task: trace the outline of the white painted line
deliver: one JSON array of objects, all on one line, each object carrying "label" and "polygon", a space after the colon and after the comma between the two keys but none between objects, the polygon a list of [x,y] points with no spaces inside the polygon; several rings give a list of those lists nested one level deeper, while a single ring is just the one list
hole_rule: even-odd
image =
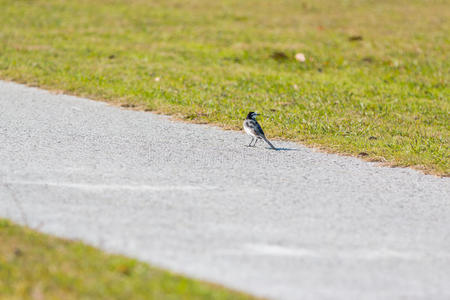
[{"label": "white painted line", "polygon": [[[325,251],[301,248],[287,247],[278,245],[262,244],[246,244],[240,253],[235,251],[231,252],[227,254],[242,255],[259,255],[285,257],[305,257],[323,259],[347,259],[370,260],[390,259],[413,260],[421,260],[431,256],[427,253],[406,251],[401,251],[384,248],[376,249],[347,249],[331,251],[323,250]],[[438,253],[433,253],[431,257],[445,259],[450,258],[450,253],[446,252],[442,252]]]},{"label": "white painted line", "polygon": [[82,183],[60,182],[34,181],[7,181],[3,183],[14,185],[33,185],[55,187],[60,187],[80,189],[84,190],[93,191],[116,190],[143,191],[178,191],[201,190],[211,190],[217,188],[213,186],[205,186],[183,185],[132,185],[110,184],[98,184]]},{"label": "white painted line", "polygon": [[247,244],[243,247],[246,251],[250,251],[252,254],[273,256],[308,257],[320,257],[320,254],[314,251],[307,249],[299,248],[295,248],[285,247],[277,245],[261,244]]}]

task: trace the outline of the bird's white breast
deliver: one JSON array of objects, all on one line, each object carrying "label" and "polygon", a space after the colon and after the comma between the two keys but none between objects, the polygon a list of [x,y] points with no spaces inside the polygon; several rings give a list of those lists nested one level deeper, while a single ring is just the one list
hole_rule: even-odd
[{"label": "bird's white breast", "polygon": [[252,132],[250,128],[249,129],[247,125],[246,127],[246,121],[244,121],[243,124],[244,129],[247,134],[253,137],[255,136],[253,132]]}]

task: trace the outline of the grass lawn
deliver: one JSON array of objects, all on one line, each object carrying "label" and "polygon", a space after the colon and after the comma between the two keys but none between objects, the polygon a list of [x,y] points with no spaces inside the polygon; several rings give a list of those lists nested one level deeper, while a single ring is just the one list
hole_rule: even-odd
[{"label": "grass lawn", "polygon": [[[253,110],[263,113],[262,122],[268,136],[288,139],[323,148],[333,152],[364,156],[365,159],[383,161],[390,165],[412,166],[434,174],[450,175],[450,126],[449,122],[450,94],[450,1],[446,0],[227,0],[222,1],[200,0],[83,0],[75,1],[53,0],[0,0],[0,78],[93,98],[175,115],[196,122],[207,122],[227,128],[240,129],[242,120],[248,111]],[[307,59],[301,63],[293,57],[300,51]]]},{"label": "grass lawn", "polygon": [[0,299],[32,299],[36,300],[45,299],[155,299],[257,299],[252,297],[214,285],[190,279],[151,267],[135,260],[116,255],[106,254],[92,247],[38,233],[26,228],[18,226],[4,219],[0,219]]}]

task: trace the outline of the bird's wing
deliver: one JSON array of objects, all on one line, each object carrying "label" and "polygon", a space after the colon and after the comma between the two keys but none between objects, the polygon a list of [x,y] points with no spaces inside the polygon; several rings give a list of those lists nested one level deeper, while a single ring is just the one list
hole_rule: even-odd
[{"label": "bird's wing", "polygon": [[259,124],[256,120],[248,120],[247,124],[250,129],[254,134],[255,136],[259,136],[264,137],[265,135],[263,131],[263,130]]}]

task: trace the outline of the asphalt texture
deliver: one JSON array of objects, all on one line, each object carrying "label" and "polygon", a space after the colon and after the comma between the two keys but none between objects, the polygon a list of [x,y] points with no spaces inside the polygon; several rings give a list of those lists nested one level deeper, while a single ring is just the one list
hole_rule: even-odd
[{"label": "asphalt texture", "polygon": [[[242,132],[225,131],[211,126],[188,124],[150,113],[126,110],[98,102],[0,81],[0,215],[40,231],[67,238],[80,240],[106,250],[131,256],[158,266],[261,296],[281,299],[450,299],[450,182],[448,178],[437,178],[410,169],[381,167],[355,158],[321,153],[294,143],[273,141],[281,150],[273,151],[261,142],[254,148],[245,147],[251,139]],[[264,115],[260,120],[264,129]]]}]

